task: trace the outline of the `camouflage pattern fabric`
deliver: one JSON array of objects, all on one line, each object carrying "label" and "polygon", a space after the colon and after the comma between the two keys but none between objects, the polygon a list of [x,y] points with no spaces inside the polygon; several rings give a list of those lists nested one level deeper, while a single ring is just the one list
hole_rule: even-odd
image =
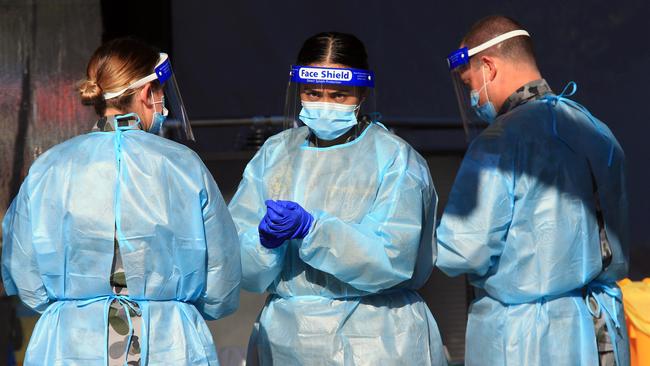
[{"label": "camouflage pattern fabric", "polygon": [[532,100],[537,99],[549,93],[553,93],[545,79],[540,79],[528,83],[518,89],[512,94],[506,100],[499,111],[499,115],[506,113],[518,106]]},{"label": "camouflage pattern fabric", "polygon": [[[108,132],[115,131],[115,124],[117,123],[113,115],[109,116],[105,116],[100,118],[96,123],[90,132]],[[134,117],[128,116],[130,117],[120,118],[121,122],[119,122],[119,126],[136,126],[141,129],[141,125]]]},{"label": "camouflage pattern fabric", "polygon": [[[141,347],[140,343],[142,330],[142,320],[138,305],[134,302],[131,303],[134,309],[129,308],[124,306],[115,299],[110,305],[108,317],[108,338],[109,366],[116,366],[126,364],[130,366],[139,366],[141,359]],[[117,240],[115,240],[115,251],[110,282],[115,294],[128,295],[124,270]],[[129,317],[130,315],[133,330],[129,329]],[[131,335],[131,342],[127,349],[128,340]],[[130,312],[127,316],[127,310]]]},{"label": "camouflage pattern fabric", "polygon": [[[609,335],[605,317],[601,312],[598,317],[593,318],[599,356],[599,366],[616,366],[616,360],[613,345]],[[600,307],[593,297],[588,297],[590,309],[597,309]]]}]

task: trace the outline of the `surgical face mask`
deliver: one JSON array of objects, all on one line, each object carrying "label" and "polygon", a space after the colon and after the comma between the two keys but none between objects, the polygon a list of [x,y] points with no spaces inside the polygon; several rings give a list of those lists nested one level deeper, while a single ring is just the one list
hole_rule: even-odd
[{"label": "surgical face mask", "polygon": [[310,129],[319,139],[328,141],[336,139],[344,134],[357,124],[356,112],[359,106],[355,105],[348,105],[336,103],[320,102],[312,102],[302,101],[302,109],[299,115],[300,120],[307,125]]},{"label": "surgical face mask", "polygon": [[[165,99],[163,95],[161,101],[157,102],[153,101],[154,107],[154,112],[152,118],[152,122],[148,132],[158,135],[160,132],[162,126],[165,121],[169,111],[165,107]],[[155,111],[155,105],[160,103],[162,107],[161,112]],[[152,100],[154,100],[153,92],[151,92]]]},{"label": "surgical face mask", "polygon": [[[496,109],[492,103],[489,99],[487,88],[488,83],[486,81],[484,69],[482,66],[483,79],[484,83],[482,87],[478,90],[472,90],[470,96],[471,101],[471,105],[478,117],[482,120],[490,124],[496,119],[497,115]],[[479,105],[480,93],[484,88],[485,90],[487,102],[482,105]]]}]

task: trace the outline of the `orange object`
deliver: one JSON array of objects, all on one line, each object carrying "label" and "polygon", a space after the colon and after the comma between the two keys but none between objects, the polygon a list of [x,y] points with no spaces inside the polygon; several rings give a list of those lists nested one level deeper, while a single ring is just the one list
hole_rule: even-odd
[{"label": "orange object", "polygon": [[630,354],[631,366],[645,366],[650,365],[650,277],[638,282],[632,281],[626,278],[618,282],[623,294],[623,299],[625,315],[630,341]]}]

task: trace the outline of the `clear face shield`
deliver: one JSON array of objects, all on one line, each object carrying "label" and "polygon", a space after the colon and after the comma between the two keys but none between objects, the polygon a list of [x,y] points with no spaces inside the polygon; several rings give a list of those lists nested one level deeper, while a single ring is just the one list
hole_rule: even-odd
[{"label": "clear face shield", "polygon": [[152,93],[152,101],[155,111],[149,131],[162,136],[171,136],[178,140],[187,141],[195,141],[194,136],[181,96],[175,76],[173,73],[170,60],[166,53],[160,53],[160,57],[152,73],[137,81],[122,90],[115,92],[105,93],[103,97],[107,100],[118,97],[128,91],[137,89],[151,82],[156,81],[163,87],[163,97],[159,99]]},{"label": "clear face shield", "polygon": [[486,126],[493,121],[496,116],[496,112],[490,100],[489,91],[489,81],[487,77],[483,69],[483,79],[479,80],[480,88],[473,90],[470,82],[471,78],[470,73],[476,77],[482,73],[472,72],[472,67],[471,58],[481,52],[491,47],[499,44],[511,38],[519,36],[529,36],[529,33],[523,30],[516,30],[505,33],[471,49],[464,47],[452,52],[447,58],[447,62],[449,67],[453,85],[459,107],[460,115],[467,138],[470,140],[479,133]]},{"label": "clear face shield", "polygon": [[284,125],[285,129],[304,126],[308,126],[312,134],[316,136],[319,140],[332,141],[344,135],[355,138],[361,134],[367,125],[380,119],[376,109],[376,101],[374,85],[374,76],[373,71],[348,68],[333,68],[297,65],[291,67],[286,97]]}]

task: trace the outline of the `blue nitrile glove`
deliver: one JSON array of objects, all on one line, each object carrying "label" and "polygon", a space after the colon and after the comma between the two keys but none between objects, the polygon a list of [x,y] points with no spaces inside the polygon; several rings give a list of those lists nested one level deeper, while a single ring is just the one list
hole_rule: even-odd
[{"label": "blue nitrile glove", "polygon": [[286,240],[304,238],[308,233],[313,221],[313,216],[306,211],[297,203],[290,201],[280,201],[266,200],[267,212],[259,224],[260,243],[267,248],[275,248],[279,246]]}]

